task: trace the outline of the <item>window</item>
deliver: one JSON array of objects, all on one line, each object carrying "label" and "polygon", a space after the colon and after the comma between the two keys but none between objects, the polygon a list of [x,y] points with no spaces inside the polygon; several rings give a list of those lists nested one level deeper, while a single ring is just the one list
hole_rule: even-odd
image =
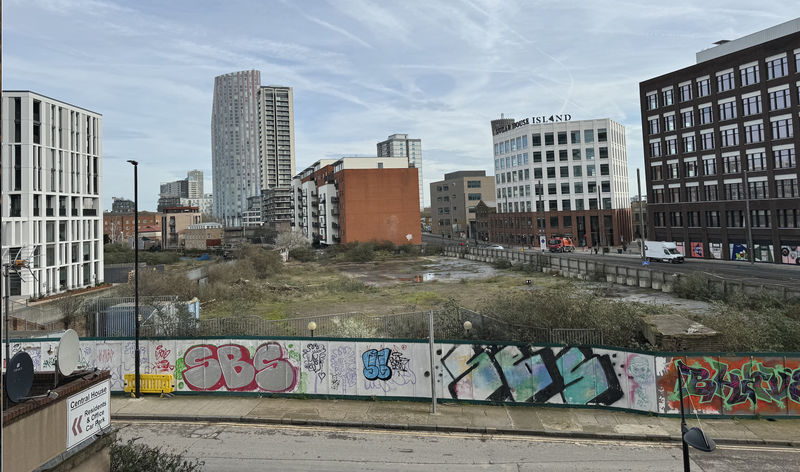
[{"label": "window", "polygon": [[662,189],[654,189],[653,192],[652,203],[664,203],[665,201],[664,194],[664,190]]},{"label": "window", "polygon": [[745,126],[745,143],[748,144],[762,142],[764,141],[764,128],[762,123],[758,123],[753,125]]},{"label": "window", "polygon": [[568,178],[569,176],[569,167],[567,166],[561,166],[560,169],[560,177],[564,178]]},{"label": "window", "polygon": [[594,130],[590,129],[588,130],[584,130],[584,142],[585,144],[589,144],[594,142]]},{"label": "window", "polygon": [[720,121],[722,121],[736,118],[737,116],[736,104],[735,100],[730,102],[724,103],[719,105],[719,111]]},{"label": "window", "polygon": [[687,153],[696,152],[696,140],[694,135],[690,136],[683,136],[683,152]]},{"label": "window", "polygon": [[736,183],[724,184],[725,192],[725,196],[726,200],[739,200],[744,199],[743,186],[744,185],[740,182]]},{"label": "window", "polygon": [[535,168],[534,171],[534,179],[541,179],[542,177],[542,169],[540,168]]},{"label": "window", "polygon": [[762,112],[761,101],[761,95],[755,96],[742,99],[743,109],[743,116],[748,116],[756,114],[760,114]]},{"label": "window", "polygon": [[768,181],[758,181],[754,182],[750,181],[749,184],[749,197],[752,199],[769,199]]},{"label": "window", "polygon": [[516,151],[516,141],[513,139],[511,139],[510,142],[511,147],[510,150],[512,151]]},{"label": "window", "polygon": [[[575,210],[577,211],[581,211],[585,210],[584,203],[585,201],[582,199],[576,199],[575,202]],[[580,222],[580,219],[583,218],[583,217],[578,217]]]},{"label": "window", "polygon": [[597,210],[598,208],[598,203],[597,198],[590,198],[589,201],[589,209],[592,210]]},{"label": "window", "polygon": [[700,197],[699,186],[695,186],[686,188],[687,202],[696,202],[700,201]]},{"label": "window", "polygon": [[759,83],[760,79],[759,74],[759,67],[757,64],[752,66],[740,69],[741,78],[741,82],[742,86],[745,86],[753,84]]},{"label": "window", "polygon": [[565,149],[561,149],[563,150],[559,150],[559,161],[567,161],[569,160],[568,155],[568,151]]},{"label": "window", "polygon": [[657,134],[660,132],[659,123],[660,125],[660,120],[659,118],[655,118],[648,121],[648,126],[649,134]]},{"label": "window", "polygon": [[587,160],[593,160],[595,157],[595,149],[593,148],[589,148],[585,149],[585,156]]},{"label": "window", "polygon": [[678,150],[677,149],[677,138],[673,139],[667,139],[665,149],[666,147],[666,154],[669,155],[673,155],[677,154]]},{"label": "window", "polygon": [[[564,216],[563,219],[563,226],[566,228],[572,227],[572,217],[570,216]],[[562,206],[564,211],[569,211],[570,209],[570,201],[568,200],[563,200],[562,202]]]},{"label": "window", "polygon": [[723,165],[724,173],[736,173],[741,172],[740,160],[740,156],[736,155],[734,156],[729,156],[723,157]]},{"label": "window", "polygon": [[572,156],[573,160],[580,160],[581,158],[581,149],[579,148],[574,148],[576,149],[572,149]]},{"label": "window", "polygon": [[530,180],[530,173],[529,169],[524,169],[524,176],[525,180]]},{"label": "window", "polygon": [[555,167],[548,167],[547,170],[547,178],[555,178]]},{"label": "window", "polygon": [[599,158],[602,159],[607,159],[608,157],[608,148],[606,147],[600,147],[599,150]]},{"label": "window", "polygon": [[699,109],[700,119],[700,124],[709,124],[713,122],[713,112],[711,106],[707,106]]},{"label": "window", "polygon": [[581,134],[579,130],[574,130],[570,132],[571,139],[571,143],[574,144],[580,144],[581,140]]},{"label": "window", "polygon": [[668,131],[674,131],[676,128],[676,122],[675,117],[674,115],[664,116],[664,123],[665,132]]},{"label": "window", "polygon": [[494,146],[494,151],[495,155],[498,155],[499,153],[499,146],[500,145],[496,144]]},{"label": "window", "polygon": [[683,221],[682,212],[670,212],[670,223],[672,227],[683,227]]},{"label": "window", "polygon": [[554,145],[554,136],[552,132],[548,133],[545,133],[545,145]]},{"label": "window", "polygon": [[800,228],[800,210],[796,209],[778,209],[777,212],[778,220],[778,224],[779,228]]},{"label": "window", "polygon": [[696,211],[690,211],[688,212],[687,213],[687,226],[690,227],[699,227],[701,226],[700,217],[700,212]]},{"label": "window", "polygon": [[793,133],[792,118],[787,119],[772,121],[772,135],[773,139],[782,139],[789,138],[793,137]]},{"label": "window", "polygon": [[798,185],[796,177],[795,179],[786,179],[776,180],[776,198],[794,198],[799,196],[798,191]]},{"label": "window", "polygon": [[670,179],[678,179],[679,177],[679,167],[678,163],[672,163],[667,165],[667,178]]},{"label": "window", "polygon": [[744,211],[737,210],[735,211],[726,211],[727,227],[744,227],[745,220]]},{"label": "window", "polygon": [[567,182],[565,182],[561,184],[561,194],[566,195],[570,194],[570,184]]},{"label": "window", "polygon": [[538,163],[542,162],[542,155],[540,151],[535,151],[531,154],[533,154],[533,161],[534,163]]},{"label": "window", "polygon": [[468,200],[475,201],[480,201],[482,198],[482,194],[480,193],[469,193],[468,196]]},{"label": "window", "polygon": [[470,188],[481,188],[481,181],[467,181],[467,187]]},{"label": "window", "polygon": [[768,80],[781,77],[788,75],[788,62],[786,57],[782,57],[768,62],[766,64],[768,76]]},{"label": "window", "polygon": [[[550,227],[553,228],[557,228],[559,227],[559,223],[558,218],[557,216],[553,217],[550,217]],[[556,211],[557,211],[557,202],[551,201],[551,210]],[[556,203],[556,209],[553,209],[553,203]]]},{"label": "window", "polygon": [[574,185],[574,193],[577,194],[582,194],[583,192],[583,183],[581,182],[575,182]]},{"label": "window", "polygon": [[674,93],[673,89],[670,89],[668,90],[663,91],[663,100],[664,106],[674,105]]},{"label": "window", "polygon": [[777,150],[773,152],[775,168],[792,168],[796,166],[795,155],[795,150],[793,148],[789,149]]},{"label": "window", "polygon": [[608,141],[607,136],[607,129],[603,128],[599,128],[598,131],[598,142],[606,142]]},{"label": "window", "polygon": [[721,147],[737,146],[739,143],[738,128],[732,128],[734,129],[720,130],[721,138]]},{"label": "window", "polygon": [[718,92],[722,92],[731,90],[735,87],[734,80],[734,76],[733,72],[727,72],[729,73],[724,73],[717,76],[717,88]]},{"label": "window", "polygon": [[680,188],[674,187],[676,188],[670,188],[669,190],[669,194],[670,202],[673,203],[679,203],[681,202],[680,193]]},{"label": "window", "polygon": [[597,186],[595,181],[591,181],[587,183],[587,193],[593,194],[597,192]]},{"label": "window", "polygon": [[717,201],[718,199],[718,187],[715,183],[714,185],[706,185],[705,188],[705,200],[708,201]]},{"label": "window", "polygon": [[531,145],[534,146],[541,146],[541,135],[539,134],[533,134],[531,137]]},{"label": "window", "polygon": [[760,171],[767,170],[767,161],[765,152],[747,152],[748,170],[751,171]]},{"label": "window", "polygon": [[694,114],[693,110],[691,110],[682,113],[682,125],[685,129],[686,128],[694,126]]},{"label": "window", "polygon": [[601,191],[604,192],[611,192],[610,181],[602,181],[601,184]]},{"label": "window", "polygon": [[692,99],[692,91],[691,82],[690,84],[682,85],[679,90],[680,101],[683,102],[687,101]]},{"label": "window", "polygon": [[531,196],[530,185],[525,185],[525,196]]},{"label": "window", "polygon": [[611,198],[609,197],[605,197],[603,198],[602,199],[602,208],[605,209],[611,209]]},{"label": "window", "polygon": [[707,227],[720,227],[719,211],[706,211],[706,223]]},{"label": "window", "polygon": [[658,97],[657,93],[652,93],[654,94],[647,95],[646,99],[647,103],[647,110],[652,110],[658,108]]},{"label": "window", "polygon": [[558,137],[557,135],[559,145],[566,145],[567,143],[567,135],[566,131],[560,131],[562,132],[558,132]]},{"label": "window", "polygon": [[554,162],[555,160],[555,151],[551,151],[546,151],[546,161],[549,162]]},{"label": "window", "polygon": [[656,166],[652,166],[651,169],[651,180],[656,181],[664,180],[663,179],[662,167],[660,165]]},{"label": "window", "polygon": [[523,153],[523,160],[525,165],[528,165],[529,163],[529,159],[528,152],[524,152],[526,153]]},{"label": "window", "polygon": [[791,106],[790,91],[787,87],[786,89],[774,91],[769,94],[770,106],[770,110],[776,110],[788,108]]},{"label": "window", "polygon": [[685,177],[696,177],[698,176],[697,169],[697,162],[695,161],[689,161],[691,162],[686,162],[684,163],[684,167]]},{"label": "window", "polygon": [[757,227],[770,228],[771,224],[771,214],[770,210],[751,210],[751,223],[752,227]]},{"label": "window", "polygon": [[556,183],[548,183],[548,195],[556,195],[557,193],[557,187]]},{"label": "window", "polygon": [[606,176],[610,175],[610,171],[609,164],[601,164],[600,167],[600,175],[602,176]]},{"label": "window", "polygon": [[653,215],[653,222],[654,226],[658,227],[662,227],[666,226],[665,212],[654,212]]},{"label": "window", "polygon": [[527,148],[528,146],[528,140],[527,135],[523,135],[525,136],[522,136],[522,146],[523,148]]},{"label": "window", "polygon": [[710,79],[705,79],[699,80],[697,82],[698,93],[698,97],[704,97],[710,95]]},{"label": "window", "polygon": [[701,134],[700,147],[701,150],[709,150],[714,149],[714,136],[712,131],[707,133]]},{"label": "window", "polygon": [[595,165],[587,165],[586,168],[586,176],[592,177],[590,176],[596,176],[596,170]]}]

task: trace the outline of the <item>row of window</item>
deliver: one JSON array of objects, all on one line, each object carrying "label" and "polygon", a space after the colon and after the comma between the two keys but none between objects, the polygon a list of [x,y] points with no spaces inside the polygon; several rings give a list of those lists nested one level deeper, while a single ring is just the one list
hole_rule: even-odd
[{"label": "row of window", "polygon": [[[689,178],[718,175],[717,156],[703,158],[701,164],[695,160],[684,162],[682,167],[677,162],[651,166],[651,181],[680,179],[682,170],[684,178]],[[795,148],[773,150],[773,169],[784,169],[796,167]],[[747,151],[745,159],[748,171],[764,171],[769,169],[769,162],[764,151]],[[722,167],[721,169],[723,174],[741,173],[743,169],[743,165],[741,155],[721,156]]]},{"label": "row of window", "polygon": [[[497,190],[497,198],[510,198],[531,196],[531,185],[519,185],[521,186],[506,187]],[[569,182],[560,183],[561,194],[566,195],[570,194],[570,190],[573,189],[575,194],[584,194],[584,182],[574,182],[571,186]],[[558,184],[554,183],[547,183],[547,195],[558,195]],[[586,183],[587,193],[592,194],[597,193],[597,184],[594,180]],[[601,181],[599,189],[603,192],[611,192],[611,185],[610,181]],[[542,195],[544,186],[540,184],[534,185],[534,195]]]},{"label": "row of window", "polygon": [[[565,149],[558,151],[558,161],[569,161],[571,153],[572,160],[582,160],[583,157],[587,160],[594,160],[596,157],[600,159],[607,159],[609,156],[607,147],[599,147],[595,155],[595,148],[575,148],[570,151]],[[510,168],[529,164],[529,156],[527,152],[513,156],[508,156],[504,158],[495,159],[495,169],[498,170],[506,168]],[[556,157],[555,151],[546,151],[544,155],[546,162],[556,162]],[[534,151],[532,154],[533,163],[542,163],[542,152]]]},{"label": "row of window", "polygon": [[[583,144],[591,144],[595,142],[595,130],[591,129],[585,129],[581,134],[581,130],[565,131],[561,131],[556,133],[548,132],[544,133],[544,145],[547,146],[562,145],[573,144],[581,144],[581,138],[583,137]],[[506,140],[503,142],[495,143],[495,156],[512,152],[519,150],[528,148],[528,136],[526,135],[513,139]],[[535,133],[531,135],[531,147],[542,147],[542,133]],[[608,142],[608,133],[606,128],[599,128],[597,131],[597,142]]]},{"label": "row of window", "polygon": [[[571,215],[562,217],[554,216],[549,217],[549,228],[559,228],[559,221],[564,222],[562,227],[567,228],[573,227],[573,217]],[[497,219],[491,219],[491,228],[507,228],[514,229],[515,225],[514,218],[504,218],[503,220]],[[585,230],[585,216],[576,216],[578,229],[582,231]],[[546,229],[545,225],[546,217],[536,217],[537,229]],[[526,229],[526,222],[524,217],[516,225],[517,229]],[[533,229],[533,218],[527,217],[527,229]],[[566,233],[565,236],[570,237],[572,233]]]},{"label": "row of window", "polygon": [[[678,86],[677,91],[678,102],[683,102],[711,95],[712,78],[703,78]],[[663,106],[670,106],[676,103],[675,88],[670,88],[661,92],[660,97],[658,91],[646,95],[646,104],[647,110],[653,110]],[[788,58],[784,56],[766,62],[767,80],[783,77],[789,75]],[[759,64],[739,67],[739,86],[742,87],[759,83],[762,79]],[[734,71],[727,71],[716,74],[716,93],[732,90],[736,87],[736,75]],[[800,71],[800,53],[795,53],[795,72]]]},{"label": "row of window", "polygon": [[[723,184],[722,189],[724,193],[720,193],[718,184],[703,185],[702,189],[698,186],[687,187],[683,189],[676,187],[665,189],[653,189],[649,197],[650,203],[673,203],[730,200],[742,200],[747,198],[745,191],[745,184],[741,182]],[[749,182],[749,199],[787,198],[799,198],[797,178],[777,180],[771,194],[769,182],[763,181]]]},{"label": "row of window", "polygon": [[[661,117],[656,117],[648,120],[648,133],[652,135],[667,132],[677,131],[679,123],[682,130],[699,125],[707,125],[714,122],[714,111],[711,105],[699,107],[696,121],[694,109],[681,112],[679,116],[674,114]],[[791,91],[788,86],[783,89],[774,91],[769,93],[769,111],[778,111],[791,107]],[[741,117],[762,114],[762,100],[760,95],[741,98]],[[729,101],[717,105],[718,118],[721,122],[739,117],[739,108],[736,101]],[[800,85],[797,89],[798,100],[800,103]]]},{"label": "row of window", "polygon": [[[561,178],[568,178],[571,176],[577,178],[598,176],[597,166],[593,164],[585,165],[585,174],[584,171],[584,166],[578,165],[572,166],[572,175],[570,175],[570,166],[559,166],[557,175]],[[496,174],[496,184],[510,183],[527,180],[530,180],[530,169],[522,169],[514,171]],[[610,176],[610,168],[609,164],[600,164],[599,169],[599,176]],[[546,178],[553,179],[557,177],[556,172],[556,167],[546,167]],[[538,167],[533,169],[533,179],[539,179],[545,178],[542,168]]]},{"label": "row of window", "polygon": [[[702,212],[698,211],[678,212],[653,212],[653,223],[655,227],[664,227],[668,225],[672,227],[696,227],[721,228],[724,222],[726,228],[745,228],[747,224],[745,210],[732,210],[730,211],[708,211]],[[800,228],[800,209],[778,209],[776,213],[777,228]],[[771,210],[750,210],[750,223],[753,228],[771,228],[773,224]],[[700,219],[704,215],[704,221]]]},{"label": "row of window", "polygon": [[[501,202],[497,204],[497,210],[502,213],[537,212],[548,210],[549,211],[559,211],[559,200],[547,200],[546,205],[544,201]],[[600,200],[596,198],[589,198],[588,200],[580,199],[573,200],[569,199],[561,200],[561,211],[575,211],[598,210],[598,200],[602,205],[603,209],[612,209],[612,199],[609,197],[605,197]]]},{"label": "row of window", "polygon": [[[715,149],[716,140],[714,130],[700,133],[699,140],[696,135],[682,136],[682,153],[688,153]],[[677,137],[670,137],[663,142],[659,141],[649,143],[650,157],[655,158],[664,156],[677,155],[679,151]],[[792,138],[794,134],[793,118],[788,118],[771,121],[771,139],[776,140]],[[765,141],[764,123],[755,123],[744,126],[743,144],[757,144]],[[738,127],[720,130],[719,143],[721,148],[737,146],[742,142]]]}]

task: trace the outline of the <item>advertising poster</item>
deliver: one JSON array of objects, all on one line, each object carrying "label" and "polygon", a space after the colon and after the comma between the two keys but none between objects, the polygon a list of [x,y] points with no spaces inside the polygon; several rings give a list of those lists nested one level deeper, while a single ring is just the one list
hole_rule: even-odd
[{"label": "advertising poster", "polygon": [[748,261],[747,246],[744,244],[729,244],[730,256],[731,260],[740,261]]},{"label": "advertising poster", "polygon": [[712,243],[714,242],[710,243],[710,254],[711,258],[716,259],[720,259],[722,258],[722,254],[721,249],[722,248],[721,243]]},{"label": "advertising poster", "polygon": [[676,246],[677,246],[677,250],[681,255],[685,256],[685,249],[684,242],[675,242]]},{"label": "advertising poster", "polygon": [[790,246],[782,245],[781,248],[781,263],[786,264],[800,265],[800,246]]},{"label": "advertising poster", "polygon": [[698,258],[703,258],[704,256],[703,242],[691,242],[691,257]]},{"label": "advertising poster", "polygon": [[770,263],[774,262],[773,251],[773,245],[762,245],[754,244],[754,260],[757,262],[766,262]]}]

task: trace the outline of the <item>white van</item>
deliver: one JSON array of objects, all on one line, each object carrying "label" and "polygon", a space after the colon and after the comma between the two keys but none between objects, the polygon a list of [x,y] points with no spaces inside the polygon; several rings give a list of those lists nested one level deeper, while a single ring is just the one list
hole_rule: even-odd
[{"label": "white van", "polygon": [[677,249],[677,245],[673,242],[645,241],[645,256],[647,261],[658,261],[674,263],[684,263],[684,256],[679,253]]}]

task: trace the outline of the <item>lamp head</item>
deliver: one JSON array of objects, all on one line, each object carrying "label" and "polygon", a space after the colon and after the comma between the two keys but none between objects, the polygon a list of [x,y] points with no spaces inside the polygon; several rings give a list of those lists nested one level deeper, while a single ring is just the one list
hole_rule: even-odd
[{"label": "lamp head", "polygon": [[127,160],[127,162],[133,164],[131,165],[137,166],[138,164],[138,162],[134,160]]},{"label": "lamp head", "polygon": [[310,321],[307,326],[310,331],[312,331],[316,330],[317,326],[317,325],[314,321]]},{"label": "lamp head", "polygon": [[465,321],[463,325],[465,330],[468,331],[470,331],[472,328],[472,323],[469,321]]}]

